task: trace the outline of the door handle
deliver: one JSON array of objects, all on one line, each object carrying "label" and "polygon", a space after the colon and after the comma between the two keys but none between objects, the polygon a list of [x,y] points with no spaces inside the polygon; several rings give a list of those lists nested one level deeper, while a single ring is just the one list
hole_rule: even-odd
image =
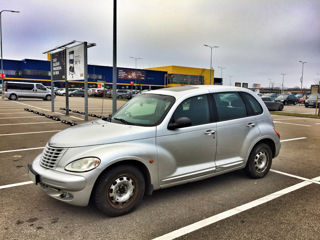
[{"label": "door handle", "polygon": [[215,131],[213,130],[207,130],[206,132],[205,130],[205,135],[214,135],[215,133]]},{"label": "door handle", "polygon": [[248,122],[247,127],[251,128],[255,126],[255,123],[249,123]]}]

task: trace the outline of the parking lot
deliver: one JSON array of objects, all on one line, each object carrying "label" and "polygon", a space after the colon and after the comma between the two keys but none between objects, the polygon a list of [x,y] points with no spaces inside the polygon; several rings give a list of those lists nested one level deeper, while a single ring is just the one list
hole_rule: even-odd
[{"label": "parking lot", "polygon": [[[25,111],[24,108],[31,108],[43,113],[50,113],[51,102],[39,100],[27,100],[11,101],[0,99],[0,188],[0,239],[151,239],[159,237],[159,239],[285,239],[320,239],[320,119],[312,119],[273,115],[275,125],[281,136],[282,147],[279,156],[273,161],[272,170],[265,178],[256,180],[247,178],[242,171],[235,172],[202,181],[156,191],[150,196],[146,196],[138,209],[130,214],[115,218],[109,218],[98,212],[94,206],[82,208],[69,205],[51,198],[29,181],[27,167],[42,150],[52,135],[71,126]],[[89,98],[89,112],[104,115],[111,114],[112,101]],[[70,109],[83,110],[83,98],[70,98]],[[285,107],[285,111],[294,111],[300,113],[314,112],[314,108],[309,109],[297,105]],[[64,111],[58,111],[60,107],[65,107],[64,97],[56,97],[56,115],[63,116]],[[83,122],[84,115],[72,113],[69,119],[78,123]],[[125,101],[118,101],[118,106],[122,105]]]}]

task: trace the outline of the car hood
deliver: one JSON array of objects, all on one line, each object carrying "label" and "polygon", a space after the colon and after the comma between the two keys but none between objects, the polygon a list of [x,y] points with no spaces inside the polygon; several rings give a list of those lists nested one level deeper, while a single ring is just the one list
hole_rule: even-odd
[{"label": "car hood", "polygon": [[156,127],[148,127],[128,125],[113,123],[101,120],[98,120],[85,123],[68,128],[54,135],[49,141],[49,145],[53,147],[76,147],[106,144],[136,140],[140,139],[151,138],[155,137]]}]

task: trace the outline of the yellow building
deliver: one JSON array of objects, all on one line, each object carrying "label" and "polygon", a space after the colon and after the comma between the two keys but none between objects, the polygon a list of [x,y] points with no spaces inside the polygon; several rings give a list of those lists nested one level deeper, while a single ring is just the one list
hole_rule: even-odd
[{"label": "yellow building", "polygon": [[214,71],[212,68],[211,73],[211,81],[210,78],[210,69],[199,68],[187,67],[178,66],[170,65],[172,66],[168,66],[158,67],[148,68],[148,70],[152,70],[165,71],[168,73],[167,80],[168,78],[167,86],[170,87],[188,85],[207,85],[214,84]]}]

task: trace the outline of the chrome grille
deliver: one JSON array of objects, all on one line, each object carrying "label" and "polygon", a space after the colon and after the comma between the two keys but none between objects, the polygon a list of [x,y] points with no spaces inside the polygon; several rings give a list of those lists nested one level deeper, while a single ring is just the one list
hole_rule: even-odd
[{"label": "chrome grille", "polygon": [[51,147],[47,145],[42,154],[41,161],[40,160],[40,165],[45,168],[50,168],[48,169],[54,168],[57,162],[61,156],[63,151],[63,148],[57,148]]}]

